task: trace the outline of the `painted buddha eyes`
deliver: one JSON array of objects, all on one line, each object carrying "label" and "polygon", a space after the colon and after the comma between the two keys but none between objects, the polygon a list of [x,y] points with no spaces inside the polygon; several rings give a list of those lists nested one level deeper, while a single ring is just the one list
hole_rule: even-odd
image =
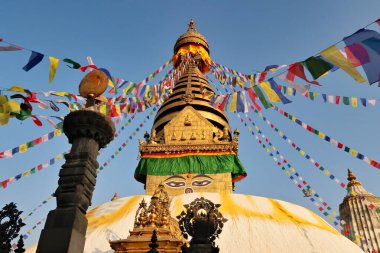
[{"label": "painted buddha eyes", "polygon": [[212,181],[206,179],[204,180],[194,181],[192,182],[192,186],[199,187],[203,187],[208,185],[212,183]]},{"label": "painted buddha eyes", "polygon": [[175,181],[171,181],[164,183],[170,187],[178,188],[179,187],[184,187],[186,185],[185,182]]}]

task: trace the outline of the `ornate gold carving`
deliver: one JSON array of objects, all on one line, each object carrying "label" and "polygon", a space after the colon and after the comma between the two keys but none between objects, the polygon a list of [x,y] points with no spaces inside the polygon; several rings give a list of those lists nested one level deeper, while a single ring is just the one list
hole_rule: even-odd
[{"label": "ornate gold carving", "polygon": [[192,94],[185,94],[182,96],[182,100],[187,103],[193,102],[192,101],[194,97],[194,95]]},{"label": "ornate gold carving", "polygon": [[144,199],[142,200],[136,213],[134,227],[143,228],[147,226],[156,227],[160,228],[161,227],[165,228],[168,227],[170,214],[169,207],[169,196],[165,189],[163,184],[159,184],[152,197],[148,208]]},{"label": "ornate gold carving", "polygon": [[234,142],[219,142],[221,143],[203,144],[202,143],[196,144],[181,144],[179,143],[155,145],[140,145],[140,151],[143,155],[145,153],[164,152],[170,152],[193,151],[231,151],[235,153],[237,152],[238,148],[238,143]]},{"label": "ornate gold carving", "polygon": [[136,253],[147,252],[149,249],[150,240],[153,230],[157,230],[158,244],[159,246],[158,251],[164,253],[176,253],[181,252],[180,248],[185,241],[182,235],[177,222],[174,218],[170,216],[169,205],[169,196],[163,184],[158,184],[158,187],[155,189],[149,205],[143,199],[140,203],[135,216],[134,227],[127,239],[123,239],[109,242],[112,249],[119,253]]},{"label": "ornate gold carving", "polygon": [[[165,144],[183,144],[185,141],[185,144],[208,143],[213,143],[212,139],[215,128],[213,125],[191,106],[187,106],[172,119],[164,128]],[[173,139],[173,135],[180,136],[179,140]],[[197,136],[201,136],[204,138],[197,138]]]}]

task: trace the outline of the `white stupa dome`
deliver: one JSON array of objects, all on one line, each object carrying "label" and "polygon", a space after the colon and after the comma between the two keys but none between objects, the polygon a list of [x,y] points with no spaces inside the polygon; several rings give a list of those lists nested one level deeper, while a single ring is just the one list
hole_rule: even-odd
[{"label": "white stupa dome", "polygon": [[[222,232],[216,241],[221,253],[237,252],[242,253],[287,253],[307,252],[314,253],[336,253],[340,252],[349,253],[363,252],[359,247],[341,234],[320,217],[306,208],[284,201],[261,197],[239,194],[193,193],[172,197],[170,207],[171,216],[176,217],[184,209],[183,205],[191,202],[198,197],[203,197],[221,205],[219,210],[228,220],[225,224]],[[133,229],[135,213],[142,199],[149,201],[152,196],[142,195],[130,196],[105,203],[90,210],[87,215],[89,223],[86,236],[85,253],[114,253],[109,244],[110,240],[124,239],[128,237],[129,231]],[[28,249],[25,253],[34,253],[36,249],[36,244]]]}]

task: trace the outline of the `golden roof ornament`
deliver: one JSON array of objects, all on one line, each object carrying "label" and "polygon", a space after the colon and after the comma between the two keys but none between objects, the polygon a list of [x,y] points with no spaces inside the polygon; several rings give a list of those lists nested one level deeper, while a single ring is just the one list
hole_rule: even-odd
[{"label": "golden roof ornament", "polygon": [[348,175],[347,179],[349,182],[347,186],[350,187],[356,185],[361,185],[361,183],[360,182],[356,180],[356,176],[349,168],[348,171]]},{"label": "golden roof ornament", "polygon": [[193,19],[191,19],[188,25],[188,27],[187,32],[181,35],[177,40],[174,47],[174,54],[176,54],[180,47],[185,46],[183,45],[191,43],[195,44],[202,45],[206,50],[209,54],[209,47],[208,43],[206,39],[202,34],[198,33],[196,27],[195,23]]}]

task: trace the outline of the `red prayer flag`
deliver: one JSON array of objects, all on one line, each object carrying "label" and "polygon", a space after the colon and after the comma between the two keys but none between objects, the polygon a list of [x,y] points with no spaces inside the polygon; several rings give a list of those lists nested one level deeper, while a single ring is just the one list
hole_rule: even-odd
[{"label": "red prayer flag", "polygon": [[304,72],[304,68],[302,64],[298,62],[296,63],[290,64],[288,69],[288,73],[286,77],[287,80],[294,82],[295,76],[297,76],[302,79],[311,84],[320,85],[319,82],[315,81],[309,81],[306,76]]},{"label": "red prayer flag", "polygon": [[6,188],[9,181],[9,179],[7,179],[1,182],[3,188],[5,189]]},{"label": "red prayer flag", "polygon": [[81,66],[79,69],[83,72],[85,72],[88,68],[97,69],[98,69],[97,66],[93,65],[89,65],[85,66]]},{"label": "red prayer flag", "polygon": [[375,21],[378,25],[380,25],[380,18]]},{"label": "red prayer flag", "polygon": [[247,89],[248,94],[251,100],[258,111],[260,111],[263,109],[256,103],[256,99],[258,96],[253,92],[252,88],[248,88],[250,89]]},{"label": "red prayer flag", "polygon": [[336,96],[335,99],[336,100],[335,103],[338,104],[340,103],[340,96]]},{"label": "red prayer flag", "polygon": [[33,121],[37,126],[41,127],[42,126],[42,122],[34,115],[31,115]]}]

